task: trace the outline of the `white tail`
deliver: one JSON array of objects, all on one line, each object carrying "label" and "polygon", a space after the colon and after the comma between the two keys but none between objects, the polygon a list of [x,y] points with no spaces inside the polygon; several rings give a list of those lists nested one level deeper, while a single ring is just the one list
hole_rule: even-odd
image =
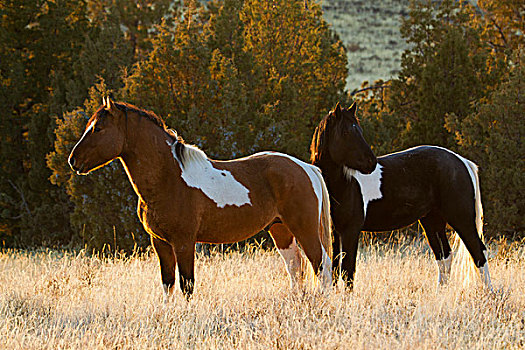
[{"label": "white tail", "polygon": [[322,264],[323,268],[322,275],[323,273],[324,284],[330,286],[332,283],[332,274],[333,252],[333,245],[332,224],[330,212],[330,203],[329,194],[324,180],[321,173],[320,169],[316,169],[316,174],[318,174],[322,188],[322,207],[320,225],[320,239],[323,246],[324,247]]},{"label": "white tail", "polygon": [[[481,278],[484,285],[490,289],[491,287],[490,275],[488,269],[488,263],[485,264],[483,268],[479,269],[475,265],[473,260],[465,245],[456,232],[454,235],[453,247],[454,255],[452,266],[452,279],[457,283],[463,283],[463,287],[467,287],[478,280],[479,273],[481,273]],[[476,218],[475,218],[477,233],[481,240],[484,241],[483,230],[483,210],[481,200],[481,195],[478,172],[478,168],[476,164],[469,160],[456,154],[461,161],[465,164],[471,178],[474,189],[475,201],[475,208]],[[487,257],[486,252],[484,252],[486,258]]]},{"label": "white tail", "polygon": [[[329,287],[332,282],[332,257],[333,253],[332,244],[333,239],[332,234],[332,225],[330,213],[330,203],[328,191],[320,169],[312,165],[310,165],[321,187],[320,191],[322,195],[321,202],[319,228],[319,236],[322,246],[322,269],[320,272],[320,276],[315,276],[311,265],[304,266],[307,262],[306,257],[302,253],[303,261],[303,270],[305,273],[305,278],[311,286],[317,286],[319,277],[324,287]],[[315,185],[313,181],[311,185]]]}]

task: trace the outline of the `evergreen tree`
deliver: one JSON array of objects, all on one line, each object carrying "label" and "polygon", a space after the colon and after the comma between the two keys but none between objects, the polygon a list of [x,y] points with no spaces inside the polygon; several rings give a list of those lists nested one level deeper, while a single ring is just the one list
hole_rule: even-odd
[{"label": "evergreen tree", "polygon": [[48,182],[51,172],[46,163],[46,156],[53,148],[55,137],[55,119],[84,102],[88,95],[89,87],[95,83],[99,75],[115,90],[121,87],[123,72],[133,64],[133,55],[145,54],[150,46],[148,42],[153,26],[164,18],[163,11],[168,11],[170,1],[146,2],[106,2],[95,0],[14,1],[6,0],[0,3],[0,101],[4,111],[0,120],[0,239],[10,246],[46,245],[67,244],[71,238],[69,212],[73,206],[64,190]]},{"label": "evergreen tree", "polygon": [[159,31],[152,40],[153,50],[148,58],[140,62],[126,81],[126,86],[123,93],[127,100],[141,107],[154,110],[157,114],[165,118],[169,125],[176,127],[179,132],[187,137],[193,135],[192,141],[208,149],[212,148],[206,138],[206,132],[201,131],[212,127],[213,108],[210,104],[211,99],[209,63],[211,58],[211,50],[207,47],[204,34],[205,9],[199,6],[198,2],[192,1],[186,6],[183,14],[176,19],[175,26],[171,26],[165,22],[160,26]]},{"label": "evergreen tree", "polygon": [[449,128],[458,130],[456,134],[462,153],[478,161],[481,169],[481,180],[485,221],[491,233],[504,233],[525,232],[525,198],[522,191],[525,187],[525,178],[524,174],[525,166],[525,145],[524,141],[525,125],[523,116],[525,109],[525,70],[522,63],[525,56],[524,50],[518,50],[513,58],[515,63],[506,80],[486,99],[479,101],[476,105],[476,111],[468,116],[463,120],[453,117],[449,119]]},{"label": "evergreen tree", "polygon": [[270,7],[266,1],[227,0],[222,3],[212,2],[205,9],[191,1],[173,28],[165,24],[158,35],[153,39],[154,49],[149,58],[140,64],[127,81],[126,95],[137,104],[153,109],[190,141],[204,148],[210,156],[226,158],[248,154],[261,149],[277,149],[307,158],[308,145],[312,129],[323,113],[341,97],[345,82],[346,62],[342,46],[323,20],[319,4],[312,3],[306,8],[303,1],[275,1]]},{"label": "evergreen tree", "polygon": [[259,127],[265,140],[266,147],[281,150],[303,158],[308,158],[307,152],[312,132],[322,115],[342,97],[347,73],[346,55],[340,41],[323,20],[320,5],[312,1],[291,1],[281,0],[275,1],[247,0],[241,14],[245,27],[246,48],[252,52],[264,75],[260,90],[260,104],[264,109],[264,121]]},{"label": "evergreen tree", "polygon": [[[132,249],[135,244],[146,245],[144,233],[135,213],[137,199],[121,166],[117,162],[96,172],[87,178],[76,176],[69,167],[67,160],[69,153],[81,134],[87,120],[86,116],[94,112],[100,105],[103,97],[122,88],[124,75],[131,67],[138,53],[145,54],[149,37],[155,23],[152,17],[155,12],[161,18],[169,14],[156,11],[161,9],[168,11],[161,1],[155,11],[143,11],[144,18],[137,17],[142,13],[129,8],[130,3],[105,3],[98,1],[88,1],[87,5],[90,10],[91,26],[84,36],[78,58],[72,65],[72,74],[68,76],[63,75],[54,90],[54,101],[64,101],[64,106],[78,106],[72,112],[58,113],[55,133],[56,139],[54,151],[49,153],[47,159],[48,167],[52,170],[51,183],[60,187],[68,199],[66,204],[70,235],[69,239],[72,244],[84,244],[91,248],[101,249],[106,244],[112,245],[117,244],[119,248]],[[124,23],[129,16],[136,19],[132,22],[139,26],[141,35],[129,33],[130,29]],[[134,34],[136,40],[129,40]],[[152,7],[149,3],[143,6]]]},{"label": "evergreen tree", "polygon": [[470,7],[454,1],[446,0],[441,2],[412,3],[409,18],[403,21],[401,29],[402,34],[412,46],[402,55],[402,66],[399,76],[391,81],[391,93],[388,107],[394,117],[403,121],[404,127],[399,137],[402,148],[421,144],[434,144],[455,149],[454,137],[444,127],[446,114],[453,114],[464,116],[472,112],[471,103],[486,95],[485,87],[495,75],[486,64],[489,51],[481,40],[477,31],[468,25],[472,11]]},{"label": "evergreen tree", "polygon": [[106,22],[114,22],[118,24],[119,28],[123,28],[124,39],[132,54],[134,61],[144,59],[152,49],[150,41],[150,37],[155,31],[156,26],[163,21],[171,21],[171,11],[178,8],[179,0],[157,0],[153,1],[137,0],[86,0],[89,12],[89,18],[96,27],[103,27]]},{"label": "evergreen tree", "polygon": [[477,0],[477,13],[471,17],[474,19],[472,25],[478,25],[482,36],[483,40],[486,41],[493,50],[496,56],[505,60],[512,59],[514,52],[519,48],[525,46],[525,16],[523,15],[525,8],[523,1],[519,0]]},{"label": "evergreen tree", "polygon": [[5,110],[0,122],[0,154],[2,158],[0,192],[0,202],[2,222],[0,236],[8,244],[41,244],[49,240],[46,235],[57,231],[62,232],[68,223],[61,222],[59,216],[62,211],[53,212],[55,201],[61,197],[47,180],[49,173],[45,163],[45,155],[52,147],[52,134],[48,131],[52,125],[51,113],[54,112],[49,101],[53,78],[57,72],[65,72],[69,70],[80,46],[78,38],[82,36],[88,24],[84,14],[85,7],[83,1],[21,1],[4,1],[0,7],[2,21],[0,26],[1,92],[0,100]]}]

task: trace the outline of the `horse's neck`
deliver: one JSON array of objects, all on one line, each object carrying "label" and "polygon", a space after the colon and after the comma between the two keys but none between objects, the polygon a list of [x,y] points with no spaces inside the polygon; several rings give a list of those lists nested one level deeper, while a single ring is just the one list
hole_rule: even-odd
[{"label": "horse's neck", "polygon": [[338,186],[345,186],[346,182],[343,170],[343,166],[335,162],[331,159],[321,159],[313,165],[318,166],[321,170],[325,181],[327,185],[329,190],[335,195],[338,191]]},{"label": "horse's neck", "polygon": [[132,186],[141,199],[147,203],[158,201],[163,189],[173,176],[175,171],[181,171],[175,166],[167,141],[169,137],[163,130],[153,130],[151,133],[146,130],[142,130],[141,132],[134,135],[128,140],[127,147],[121,158],[122,162]]}]

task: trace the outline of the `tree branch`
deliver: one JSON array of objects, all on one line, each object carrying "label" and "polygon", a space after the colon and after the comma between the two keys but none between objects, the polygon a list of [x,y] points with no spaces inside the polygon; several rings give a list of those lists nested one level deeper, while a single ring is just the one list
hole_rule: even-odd
[{"label": "tree branch", "polygon": [[369,90],[385,88],[389,88],[390,86],[386,84],[384,85],[378,85],[369,87],[354,91],[351,94],[350,92],[350,96],[353,96],[359,93]]},{"label": "tree branch", "polygon": [[29,215],[31,216],[32,214],[30,210],[24,195],[20,188],[15,185],[12,181],[8,179],[9,184],[11,185],[20,196],[22,201],[23,206]]}]

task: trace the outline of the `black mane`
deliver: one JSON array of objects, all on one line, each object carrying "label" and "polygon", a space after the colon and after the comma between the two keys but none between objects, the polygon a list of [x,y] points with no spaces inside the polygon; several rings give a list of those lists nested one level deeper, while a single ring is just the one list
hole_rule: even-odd
[{"label": "black mane", "polygon": [[[157,115],[152,111],[145,110],[128,103],[124,102],[115,102],[114,105],[120,110],[126,113],[128,112],[132,112],[140,116],[145,118],[161,128],[171,137],[173,141],[177,141],[179,143],[184,144],[184,140],[176,133],[176,131],[168,127],[162,118]],[[104,107],[101,107],[102,110]]]},{"label": "black mane", "polygon": [[169,130],[163,119],[156,115],[154,112],[145,110],[137,107],[128,103],[122,102],[115,103],[114,102],[115,106],[120,110],[124,112],[133,112],[137,114],[142,117],[144,117],[163,129],[168,133]]},{"label": "black mane", "polygon": [[311,155],[310,159],[312,164],[316,165],[321,160],[326,143],[326,135],[328,131],[327,129],[329,125],[330,117],[333,112],[334,111],[330,111],[321,121],[315,130],[311,144],[310,149]]},{"label": "black mane", "polygon": [[181,136],[179,136],[175,130],[168,127],[162,118],[156,115],[154,112],[139,108],[131,104],[123,102],[119,102],[114,104],[118,109],[124,112],[132,112],[138,115],[147,119],[163,129],[172,139],[175,150],[175,154],[179,161],[182,166],[184,165],[184,150],[186,147],[185,142]]}]

